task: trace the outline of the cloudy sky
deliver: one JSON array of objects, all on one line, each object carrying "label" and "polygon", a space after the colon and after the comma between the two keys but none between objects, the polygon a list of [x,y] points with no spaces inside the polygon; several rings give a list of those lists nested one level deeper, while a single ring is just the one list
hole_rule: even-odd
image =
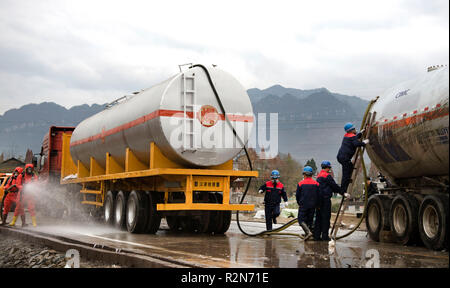
[{"label": "cloudy sky", "polygon": [[218,65],[238,78],[246,88],[266,88],[275,84],[302,89],[325,87],[334,92],[370,98],[397,83],[423,74],[427,66],[449,63],[449,0],[360,1],[251,1],[235,0],[219,1],[88,1],[0,0],[0,115],[9,109],[19,107],[25,104],[52,101],[68,107],[85,103],[105,103],[128,93],[152,86],[178,72],[178,64],[192,62]]}]

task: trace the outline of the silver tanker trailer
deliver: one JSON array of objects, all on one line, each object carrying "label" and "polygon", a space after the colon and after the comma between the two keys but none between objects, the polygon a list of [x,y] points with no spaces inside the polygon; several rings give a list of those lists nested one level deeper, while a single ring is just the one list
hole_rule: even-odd
[{"label": "silver tanker trailer", "polygon": [[170,228],[175,231],[183,230],[221,234],[228,230],[231,220],[231,211],[253,211],[254,205],[231,203],[231,185],[236,178],[257,177],[257,171],[242,171],[233,169],[233,159],[245,146],[251,133],[254,118],[251,102],[244,88],[232,75],[218,68],[193,65],[187,69],[152,87],[113,102],[104,110],[84,120],[73,131],[63,133],[58,140],[61,145],[61,163],[61,184],[66,185],[68,190],[73,192],[75,202],[80,200],[92,215],[120,228],[124,228],[133,233],[156,233],[159,229],[161,218],[165,217]]},{"label": "silver tanker trailer", "polygon": [[392,185],[368,199],[366,223],[371,240],[380,241],[382,230],[391,230],[393,235],[397,242],[405,245],[422,241],[430,249],[438,250],[448,247],[449,213],[449,71],[447,66],[433,66],[423,75],[416,79],[402,83],[385,91],[374,105],[370,111],[375,114],[369,137],[370,144],[366,146],[369,157],[379,170],[388,177]]}]

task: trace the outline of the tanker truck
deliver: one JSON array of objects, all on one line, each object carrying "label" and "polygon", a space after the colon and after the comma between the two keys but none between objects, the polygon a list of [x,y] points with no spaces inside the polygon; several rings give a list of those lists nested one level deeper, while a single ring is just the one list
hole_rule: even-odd
[{"label": "tanker truck", "polygon": [[106,223],[136,233],[156,233],[161,223],[161,218],[165,217],[171,230],[179,230],[221,234],[228,230],[231,220],[231,211],[253,211],[254,205],[230,203],[230,185],[236,178],[258,177],[257,171],[240,171],[233,169],[233,158],[244,149],[251,132],[254,119],[252,105],[244,87],[230,74],[218,68],[192,64],[189,68],[154,86],[121,98],[107,105],[104,110],[84,120],[73,129],[53,127],[46,138],[61,144],[54,149],[43,149],[43,168],[46,156],[49,161],[59,162],[50,156],[55,155],[60,161],[60,184],[66,187],[68,194],[79,196],[82,206],[90,208],[91,213]]},{"label": "tanker truck", "polygon": [[366,149],[372,162],[390,181],[391,185],[368,199],[366,223],[370,239],[380,241],[382,231],[390,230],[395,241],[403,245],[421,242],[431,249],[440,250],[448,246],[449,216],[449,71],[447,66],[433,66],[423,75],[413,80],[402,83],[385,91],[371,109],[374,120],[370,128],[369,144]]}]

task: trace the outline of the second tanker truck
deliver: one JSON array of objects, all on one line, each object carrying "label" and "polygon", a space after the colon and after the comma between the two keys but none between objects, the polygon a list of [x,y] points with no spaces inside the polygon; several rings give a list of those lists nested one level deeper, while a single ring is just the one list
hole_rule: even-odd
[{"label": "second tanker truck", "polygon": [[401,244],[409,244],[421,241],[430,249],[438,250],[448,247],[449,219],[449,71],[447,66],[435,66],[429,68],[427,73],[416,79],[402,83],[386,91],[372,107],[371,112],[375,114],[374,121],[370,129],[370,144],[366,146],[369,157],[379,170],[388,177],[392,185],[368,199],[366,225],[371,239],[379,242],[381,230],[390,230],[396,241]]}]

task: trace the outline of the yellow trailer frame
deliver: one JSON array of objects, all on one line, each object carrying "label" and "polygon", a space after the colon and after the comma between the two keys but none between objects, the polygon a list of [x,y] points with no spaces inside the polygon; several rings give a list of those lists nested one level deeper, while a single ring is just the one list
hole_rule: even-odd
[{"label": "yellow trailer frame", "polygon": [[[142,163],[128,147],[124,152],[125,156],[124,166],[113,156],[106,152],[106,163],[100,163],[91,156],[89,168],[84,166],[79,160],[75,165],[70,154],[70,142],[71,134],[64,133],[63,137],[61,173],[60,184],[82,184],[81,192],[83,196],[82,204],[89,204],[99,207],[103,206],[106,193],[109,185],[120,185],[128,187],[132,190],[149,190],[164,193],[164,202],[157,204],[157,211],[196,210],[225,210],[254,211],[254,205],[246,204],[230,204],[230,185],[236,178],[251,177],[258,177],[258,171],[243,171],[233,170],[233,159],[221,165],[211,167],[207,169],[193,169],[185,168],[165,157],[157,146],[153,142],[149,143],[150,147],[149,164]],[[223,192],[223,203],[194,203],[194,192]],[[170,193],[181,192],[185,195],[185,203],[169,203]],[[87,199],[89,195],[95,196],[95,201]],[[75,178],[66,176],[77,174]]]}]

